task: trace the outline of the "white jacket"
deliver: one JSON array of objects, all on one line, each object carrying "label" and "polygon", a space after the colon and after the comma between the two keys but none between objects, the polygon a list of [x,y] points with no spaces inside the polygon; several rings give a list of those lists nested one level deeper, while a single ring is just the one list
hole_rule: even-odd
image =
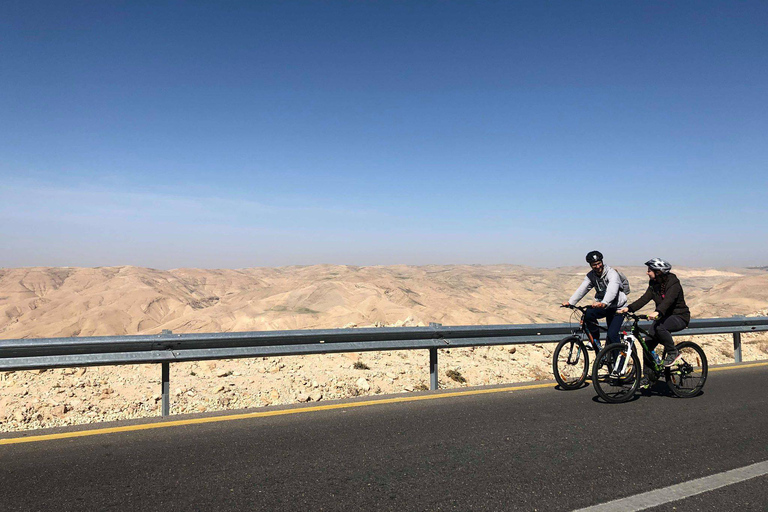
[{"label": "white jacket", "polygon": [[627,297],[621,289],[621,279],[617,271],[613,269],[609,266],[605,265],[601,276],[597,276],[594,271],[590,271],[585,277],[583,282],[569,300],[570,305],[575,305],[588,293],[590,289],[595,288],[595,300],[600,302],[609,307],[622,308],[627,304]]}]

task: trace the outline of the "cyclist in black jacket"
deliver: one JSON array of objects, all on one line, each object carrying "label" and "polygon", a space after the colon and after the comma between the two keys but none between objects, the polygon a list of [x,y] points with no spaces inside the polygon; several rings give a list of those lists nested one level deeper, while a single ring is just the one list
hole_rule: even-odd
[{"label": "cyclist in black jacket", "polygon": [[[640,309],[653,299],[656,310],[647,317],[655,322],[648,331],[652,337],[648,344],[648,348],[652,350],[661,342],[667,353],[663,363],[667,367],[673,366],[679,358],[679,354],[676,348],[671,333],[682,330],[687,327],[690,321],[690,312],[685,302],[683,289],[677,276],[671,272],[671,265],[663,259],[653,258],[645,263],[650,280],[648,289],[641,297],[618,313],[634,312]],[[641,388],[647,388],[650,384],[650,370],[652,363],[646,360],[644,376],[641,382]]]}]

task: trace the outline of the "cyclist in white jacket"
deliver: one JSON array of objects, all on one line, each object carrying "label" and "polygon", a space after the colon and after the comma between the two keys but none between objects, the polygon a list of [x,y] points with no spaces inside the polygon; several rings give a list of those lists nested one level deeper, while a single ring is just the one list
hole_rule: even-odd
[{"label": "cyclist in white jacket", "polygon": [[627,297],[622,288],[622,281],[618,272],[609,266],[604,265],[602,252],[592,251],[587,254],[586,259],[590,265],[591,269],[580,286],[568,301],[563,303],[564,306],[577,304],[591,289],[595,288],[595,297],[591,309],[587,310],[584,319],[591,334],[599,346],[600,332],[598,326],[598,318],[605,318],[608,327],[607,334],[608,343],[619,343],[619,333],[625,315],[616,312],[627,305]]}]

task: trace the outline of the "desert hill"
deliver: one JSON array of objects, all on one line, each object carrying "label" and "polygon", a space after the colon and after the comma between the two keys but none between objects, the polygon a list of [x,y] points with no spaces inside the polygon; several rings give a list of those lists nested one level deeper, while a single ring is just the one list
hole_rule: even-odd
[{"label": "desert hill", "polygon": [[[435,322],[451,325],[559,322],[565,318],[556,305],[568,298],[584,277],[582,267],[545,269],[508,265],[484,266],[410,266],[364,267],[319,265],[306,267],[262,268],[235,270],[174,269],[166,271],[133,267],[91,268],[31,268],[0,270],[0,338],[80,336],[156,333],[166,328],[178,333],[320,328],[334,328],[352,325],[392,325],[398,322],[422,323]],[[685,286],[686,296],[695,317],[752,314],[768,307],[768,272],[745,269],[740,272],[706,269],[680,269],[676,272]],[[648,284],[642,267],[622,268],[634,288],[630,298],[640,296]]]},{"label": "desert hill", "polygon": [[[405,325],[424,325],[431,321],[451,325],[567,322],[570,314],[557,306],[571,295],[584,277],[585,267],[545,269],[511,265],[477,266],[472,265],[367,267],[318,265],[314,266],[231,270],[176,269],[167,271],[133,267],[89,268],[21,268],[0,270],[0,339],[157,333],[166,328],[178,333]],[[232,408],[240,409],[300,401],[317,401],[366,394],[406,392],[425,388],[428,378],[428,356],[425,350],[387,353],[336,354],[171,364],[172,413],[180,413]],[[0,373],[0,431],[158,415],[161,381],[158,365],[125,366]],[[439,363],[441,388],[551,379],[551,344],[442,350]],[[694,317],[768,314],[768,273],[760,269],[706,269],[676,268]],[[732,343],[729,336],[698,337],[712,364],[733,361]],[[744,360],[768,357],[767,335],[744,335]],[[647,285],[644,267],[621,267],[633,286],[630,298],[640,297]],[[448,375],[461,375],[465,381],[451,380]]]}]

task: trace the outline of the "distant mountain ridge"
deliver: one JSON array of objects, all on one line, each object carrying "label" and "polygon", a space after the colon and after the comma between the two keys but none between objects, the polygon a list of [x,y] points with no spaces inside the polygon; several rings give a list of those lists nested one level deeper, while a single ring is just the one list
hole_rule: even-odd
[{"label": "distant mountain ridge", "polygon": [[[0,338],[79,336],[155,333],[167,328],[175,332],[215,332],[342,327],[347,326],[442,323],[452,325],[562,322],[569,316],[557,306],[575,291],[588,268],[576,267],[545,269],[513,265],[449,265],[360,267],[340,265],[317,265],[298,267],[205,270],[197,269],[160,270],[136,267],[66,268],[43,267],[0,270]],[[768,274],[753,270],[735,271],[676,268],[694,316],[730,316],[734,314],[750,314],[768,308]],[[643,267],[621,267],[632,283],[631,300],[641,295],[648,283]]]}]

